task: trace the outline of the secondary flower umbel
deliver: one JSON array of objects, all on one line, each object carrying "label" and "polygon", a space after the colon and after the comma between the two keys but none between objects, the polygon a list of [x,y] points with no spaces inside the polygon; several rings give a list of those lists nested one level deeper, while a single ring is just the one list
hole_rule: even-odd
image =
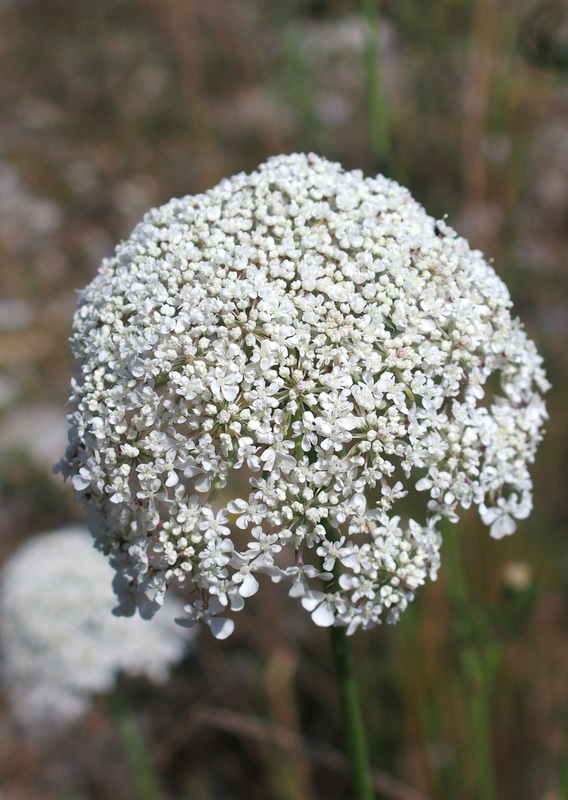
[{"label": "secondary flower umbel", "polygon": [[186,635],[173,621],[183,608],[178,598],[169,597],[164,609],[151,622],[140,619],[128,620],[111,615],[114,600],[111,588],[112,571],[105,557],[94,549],[92,539],[86,529],[71,527],[33,537],[25,542],[4,564],[0,573],[0,673],[11,699],[15,717],[32,732],[46,733],[79,717],[89,707],[91,695],[111,690],[118,672],[123,671],[131,675],[145,675],[155,681],[165,680],[171,667],[183,658],[192,643],[192,635]]},{"label": "secondary flower umbel", "polygon": [[[149,213],[81,295],[72,344],[79,372],[72,386],[72,435],[62,466],[88,510],[91,530],[119,573],[116,583],[123,613],[153,614],[171,582],[195,587],[195,602],[187,608],[187,625],[204,618],[220,638],[230,634],[233,622],[216,616],[224,609],[239,610],[258,589],[258,573],[292,580],[292,589],[317,624],[373,627],[386,614],[393,621],[428,575],[436,575],[440,539],[436,526],[442,517],[457,520],[456,508],[477,504],[494,537],[509,534],[530,509],[532,488],[527,466],[533,459],[546,413],[540,394],[548,388],[538,354],[517,320],[511,318],[509,293],[493,269],[443,222],[434,222],[404,188],[380,175],[371,180],[311,154],[274,157],[251,175],[239,174],[202,195],[174,200]],[[419,519],[410,518],[401,500],[413,486],[429,496]],[[230,475],[243,475],[251,487],[244,492]]]}]

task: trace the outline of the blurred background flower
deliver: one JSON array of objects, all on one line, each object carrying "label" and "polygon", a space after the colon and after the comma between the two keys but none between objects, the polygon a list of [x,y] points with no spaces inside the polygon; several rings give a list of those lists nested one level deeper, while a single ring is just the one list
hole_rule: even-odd
[{"label": "blurred background flower", "polygon": [[[99,263],[152,205],[209,188],[226,176],[251,169],[274,153],[311,150],[371,175],[380,170],[406,185],[432,216],[443,217],[489,258],[512,292],[516,310],[545,359],[553,390],[547,395],[548,433],[535,466],[535,510],[513,537],[491,542],[473,515],[464,518],[463,563],[481,632],[499,646],[492,717],[499,798],[510,800],[562,798],[568,701],[567,402],[568,271],[568,94],[564,56],[567,2],[539,0],[245,0],[100,0],[13,0],[0,5],[0,559],[7,559],[29,535],[83,521],[70,489],[46,465],[64,414],[70,365],[67,343],[77,290],[90,282]],[[160,691],[135,678],[124,688],[141,718],[156,767],[163,779],[164,798],[338,799],[348,786],[335,750],[338,740],[338,713],[327,646],[280,587],[270,584],[260,600],[253,596],[241,613],[239,630],[222,647],[205,635]],[[383,627],[353,638],[364,692],[373,759],[403,783],[383,782],[382,795],[410,800],[409,787],[432,800],[473,800],[476,794],[445,569],[392,628]],[[92,710],[57,742],[30,745],[13,730],[7,702],[0,708],[0,781],[3,800],[133,798],[134,790],[103,706],[96,700]],[[529,576],[509,565],[528,564]]]}]

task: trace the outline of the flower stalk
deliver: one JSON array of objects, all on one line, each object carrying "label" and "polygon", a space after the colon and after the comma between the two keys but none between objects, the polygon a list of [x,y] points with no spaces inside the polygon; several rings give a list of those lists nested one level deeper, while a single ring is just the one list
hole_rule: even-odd
[{"label": "flower stalk", "polygon": [[161,795],[156,774],[151,763],[147,749],[138,725],[121,690],[118,686],[108,699],[107,706],[128,762],[136,790],[137,800],[160,800]]},{"label": "flower stalk", "polygon": [[[356,678],[349,647],[347,627],[330,626],[330,639],[340,700],[341,715],[344,735],[346,741],[354,791],[354,800],[373,800],[374,796],[367,741]],[[341,573],[337,560],[333,567],[333,576],[328,585],[328,589],[332,589],[334,583],[339,583]],[[330,525],[324,526],[331,541],[337,541],[337,537]]]},{"label": "flower stalk", "polygon": [[361,11],[365,24],[365,41],[364,60],[368,126],[368,133],[373,156],[382,164],[386,164],[390,153],[389,131],[386,104],[382,82],[380,62],[380,54],[377,39],[377,25],[379,13],[378,0],[361,0]]},{"label": "flower stalk", "polygon": [[478,800],[496,800],[495,766],[493,753],[492,706],[491,698],[495,672],[501,653],[490,631],[482,630],[482,622],[478,619],[466,582],[458,539],[459,533],[450,525],[446,525],[444,532],[446,547],[448,589],[458,649],[462,684],[465,696],[471,752]]},{"label": "flower stalk", "polygon": [[330,630],[330,638],[339,692],[343,726],[346,740],[354,788],[353,800],[374,800],[371,771],[366,738],[358,690],[345,627],[338,627],[332,626]]}]

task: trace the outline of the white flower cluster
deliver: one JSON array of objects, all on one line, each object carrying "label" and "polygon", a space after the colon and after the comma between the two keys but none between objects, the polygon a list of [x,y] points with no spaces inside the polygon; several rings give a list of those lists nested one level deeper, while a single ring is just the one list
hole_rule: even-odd
[{"label": "white flower cluster", "polygon": [[[384,177],[368,178],[313,155],[296,154],[272,158],[251,175],[239,174],[202,195],[182,198],[150,211],[81,295],[72,342],[78,374],[73,382],[70,445],[61,466],[87,508],[91,530],[119,573],[115,583],[122,613],[152,614],[172,581],[194,589],[194,602],[187,607],[187,625],[203,618],[221,639],[232,632],[233,622],[217,615],[224,609],[239,610],[258,589],[258,573],[292,580],[291,590],[320,626],[373,627],[384,616],[394,621],[427,576],[437,573],[440,538],[436,526],[441,517],[457,520],[456,507],[476,504],[495,538],[511,532],[531,508],[531,480],[528,472],[546,415],[540,392],[548,388],[538,353],[511,312],[510,294],[491,267],[443,222],[434,222],[404,188]],[[429,493],[419,513],[400,502],[410,488]]]},{"label": "white flower cluster", "polygon": [[0,599],[1,675],[11,699],[15,717],[32,732],[41,732],[54,725],[71,722],[88,708],[90,695],[111,689],[117,672],[124,671],[131,675],[145,675],[158,683],[167,677],[169,667],[179,661],[187,651],[191,638],[174,621],[183,608],[180,602],[169,597],[163,611],[152,620],[118,618],[110,613],[116,601],[111,588],[112,571],[106,558],[93,547],[92,538],[84,528],[66,528],[31,538],[3,565],[0,580]]}]

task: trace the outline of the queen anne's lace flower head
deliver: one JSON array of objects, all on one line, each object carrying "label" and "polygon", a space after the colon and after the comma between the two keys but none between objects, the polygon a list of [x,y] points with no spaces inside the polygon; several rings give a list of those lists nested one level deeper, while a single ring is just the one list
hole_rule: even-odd
[{"label": "queen anne's lace flower head", "polygon": [[[438,521],[475,502],[495,538],[510,533],[531,508],[531,481],[528,472],[546,415],[540,392],[548,388],[539,356],[517,320],[511,318],[509,292],[491,267],[444,223],[433,221],[403,187],[381,176],[370,179],[311,154],[274,157],[251,175],[239,174],[202,195],[173,200],[148,214],[81,295],[72,344],[79,370],[72,387],[71,442],[62,466],[87,508],[92,531],[119,573],[116,583],[122,612],[152,614],[172,581],[195,589],[195,601],[187,607],[187,625],[204,618],[220,638],[230,634],[233,622],[217,616],[225,607],[237,611],[258,588],[258,573],[291,580],[291,590],[319,625],[374,626],[385,615],[393,621],[428,575],[435,576],[439,561]],[[414,487],[427,494],[421,510],[400,500]]]},{"label": "queen anne's lace flower head", "polygon": [[0,578],[0,604],[1,674],[11,700],[15,717],[31,731],[41,732],[55,725],[71,722],[87,709],[92,694],[107,691],[112,687],[117,672],[123,671],[131,675],[145,675],[155,682],[165,680],[170,667],[181,659],[187,651],[192,638],[175,624],[175,617],[183,610],[180,601],[171,597],[158,615],[150,621],[137,618],[127,620],[111,615],[115,600],[111,587],[112,571],[106,558],[93,547],[92,538],[84,528],[67,528],[31,538],[3,565]]}]

